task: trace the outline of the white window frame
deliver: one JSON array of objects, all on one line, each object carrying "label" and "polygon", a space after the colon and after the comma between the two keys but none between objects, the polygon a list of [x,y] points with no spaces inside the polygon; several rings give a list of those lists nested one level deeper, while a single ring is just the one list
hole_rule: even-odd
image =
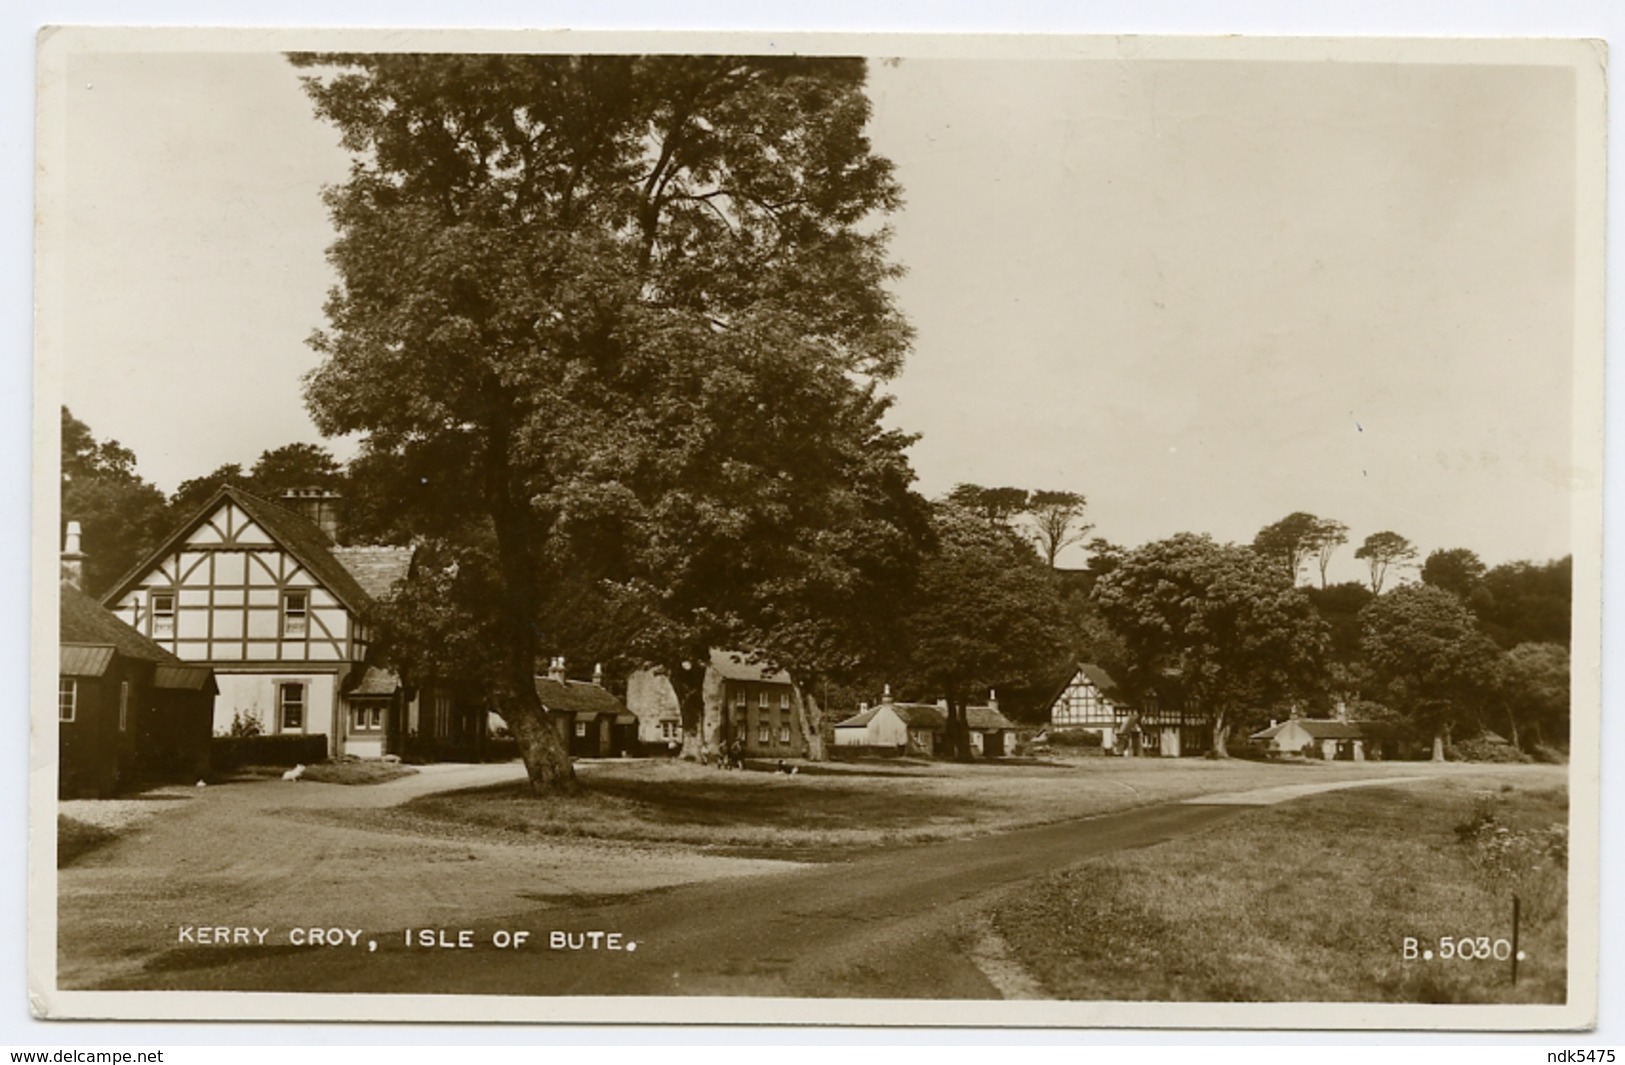
[{"label": "white window frame", "polygon": [[72,723],[76,721],[78,686],[78,679],[68,677],[59,677],[59,723]]},{"label": "white window frame", "polygon": [[[284,591],[282,597],[281,630],[282,637],[290,639],[303,639],[308,637],[310,629],[310,617],[311,597],[308,590],[293,589]],[[303,604],[296,610],[293,603],[297,599]]]},{"label": "white window frame", "polygon": [[584,720],[577,720],[574,724],[574,733],[577,738],[587,738],[587,722]]},{"label": "white window frame", "polygon": [[789,745],[791,742],[790,729],[788,725],[781,725],[779,731],[779,743],[782,745]]},{"label": "white window frame", "polygon": [[382,716],[383,707],[378,705],[369,705],[364,703],[354,705],[352,709],[352,732],[359,733],[369,733],[381,731],[383,725]]},{"label": "white window frame", "polygon": [[788,712],[790,704],[790,697],[788,692],[781,692],[779,698],[779,710]]},{"label": "white window frame", "polygon": [[764,746],[771,745],[771,727],[765,723],[759,726],[758,733],[758,746]]},{"label": "white window frame", "polygon": [[[149,623],[151,637],[155,639],[174,638],[176,630],[178,595],[172,590],[152,591],[150,598]],[[161,611],[159,605],[160,599],[168,599],[168,611]],[[160,626],[160,619],[168,623]]]},{"label": "white window frame", "polygon": [[[276,734],[302,734],[308,731],[310,710],[307,684],[301,681],[279,680],[276,684]],[[290,690],[298,693],[296,702],[299,712],[299,724],[291,726],[287,723],[287,710],[291,702],[285,696]]]}]

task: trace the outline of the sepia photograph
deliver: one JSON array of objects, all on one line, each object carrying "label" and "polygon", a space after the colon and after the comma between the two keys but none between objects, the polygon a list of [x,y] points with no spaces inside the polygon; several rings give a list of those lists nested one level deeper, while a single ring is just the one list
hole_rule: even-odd
[{"label": "sepia photograph", "polygon": [[270,1020],[1581,1030],[1598,1016],[1606,47],[1595,41],[53,29],[39,35],[28,993],[41,1019]]}]

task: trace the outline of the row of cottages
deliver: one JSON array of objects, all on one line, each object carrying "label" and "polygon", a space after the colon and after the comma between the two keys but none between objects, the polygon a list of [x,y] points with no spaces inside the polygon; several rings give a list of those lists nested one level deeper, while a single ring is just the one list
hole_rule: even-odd
[{"label": "row of cottages", "polygon": [[1282,722],[1272,721],[1269,727],[1251,735],[1251,741],[1271,756],[1301,756],[1327,760],[1366,761],[1366,732],[1358,723],[1332,719],[1313,719],[1294,717]]},{"label": "row of cottages", "polygon": [[82,571],[78,523],[70,523],[59,600],[58,787],[60,797],[110,797],[133,781],[167,782],[196,780],[207,772],[210,754],[211,723],[217,687],[212,669],[186,663],[118,619],[79,588]]},{"label": "row of cottages", "polygon": [[216,734],[253,720],[267,734],[319,734],[327,737],[329,755],[368,757],[406,753],[409,738],[426,754],[476,749],[485,733],[485,710],[433,689],[408,690],[397,673],[373,655],[371,617],[375,604],[412,571],[413,547],[343,547],[336,542],[338,497],[317,488],[289,492],[279,504],[226,485],[105,596],[104,603],[121,620],[177,659],[210,668],[219,687],[212,724]]},{"label": "row of cottages", "polygon": [[[797,697],[803,695],[788,672],[753,662],[743,653],[726,650],[711,651],[703,684],[712,704],[720,708],[720,719],[708,723],[706,741],[716,738],[725,748],[738,742],[746,756],[781,758],[805,756],[807,743],[794,716]],[[682,743],[683,731],[676,694],[667,676],[659,669],[647,668],[636,671],[628,678],[626,707],[638,720],[638,740],[645,745],[673,749]]]},{"label": "row of cottages", "polygon": [[1116,682],[1101,666],[1081,662],[1050,703],[1048,719],[1050,731],[1094,731],[1101,736],[1103,749],[1124,755],[1174,757],[1205,754],[1211,746],[1211,725],[1170,686],[1146,692],[1135,706]]},{"label": "row of cottages", "polygon": [[[873,706],[861,703],[859,713],[834,725],[834,741],[837,748],[882,750],[924,757],[934,757],[945,749],[948,711],[946,699],[933,704],[895,702],[888,684],[879,703]],[[1001,757],[1013,750],[1016,726],[1000,712],[995,695],[990,692],[989,703],[965,708],[972,753],[980,757]]]}]

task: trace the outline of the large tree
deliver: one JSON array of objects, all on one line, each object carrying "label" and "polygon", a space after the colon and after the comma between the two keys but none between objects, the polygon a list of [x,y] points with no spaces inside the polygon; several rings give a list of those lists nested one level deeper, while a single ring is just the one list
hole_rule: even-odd
[{"label": "large tree", "polygon": [[1217,543],[1207,536],[1186,533],[1135,549],[1097,583],[1094,594],[1108,620],[1123,638],[1129,658],[1128,686],[1138,697],[1151,693],[1165,675],[1176,678],[1187,702],[1205,716],[1211,727],[1213,752],[1225,758],[1231,728],[1265,715],[1274,704],[1311,695],[1324,667],[1326,628],[1302,591],[1293,586],[1279,560],[1266,559],[1250,548]]},{"label": "large tree", "polygon": [[[910,337],[886,284],[897,272],[884,255],[889,232],[873,220],[900,201],[889,164],[869,150],[863,61],[843,57],[352,55],[296,55],[318,115],[336,124],[354,158],[349,179],[327,193],[339,237],[328,254],[340,278],[326,306],[330,325],[312,340],[324,361],[307,381],[307,402],[324,433],[360,432],[373,454],[403,454],[432,441],[444,474],[477,486],[501,578],[496,631],[501,660],[492,686],[538,790],[573,788],[573,769],[532,687],[547,569],[545,556],[561,533],[598,524],[633,531],[582,564],[629,576],[620,586],[628,611],[641,607],[688,715],[706,649],[743,627],[728,598],[762,576],[729,547],[770,528],[781,453],[752,431],[788,445],[779,416],[824,407],[896,372]],[[686,560],[680,588],[646,580],[660,555]]]},{"label": "large tree", "polygon": [[1282,519],[1261,529],[1252,542],[1252,548],[1262,556],[1273,561],[1287,577],[1295,585],[1305,564],[1318,547],[1318,536],[1322,526],[1321,519],[1306,512],[1295,512]]},{"label": "large tree", "polygon": [[1319,518],[1316,522],[1309,539],[1309,545],[1317,563],[1322,589],[1328,587],[1328,570],[1332,559],[1339,548],[1348,542],[1348,526],[1344,523],[1330,518]]},{"label": "large tree", "polygon": [[1380,595],[1390,571],[1413,564],[1418,552],[1414,545],[1405,537],[1392,531],[1381,531],[1368,536],[1355,553],[1355,558],[1367,562],[1371,589],[1374,595]]},{"label": "large tree", "polygon": [[1560,644],[1531,642],[1516,645],[1505,653],[1499,678],[1499,693],[1506,712],[1512,743],[1522,746],[1531,741],[1537,745],[1554,744],[1567,749],[1570,714],[1570,659],[1568,648]]},{"label": "large tree", "polygon": [[1027,503],[1028,519],[1036,545],[1051,569],[1055,569],[1057,557],[1066,547],[1082,542],[1095,525],[1084,520],[1087,503],[1086,497],[1079,493],[1061,490],[1038,490],[1031,493]]},{"label": "large tree", "polygon": [[948,501],[961,508],[981,515],[989,521],[1005,525],[1012,525],[1019,516],[1028,511],[1032,493],[1027,489],[1009,486],[988,487],[971,483],[958,483],[950,490],[946,497]]},{"label": "large tree", "polygon": [[1465,602],[1471,603],[1475,591],[1480,590],[1487,568],[1476,553],[1466,548],[1436,549],[1427,555],[1419,574],[1422,582],[1452,593]]},{"label": "large tree", "polygon": [[1362,612],[1362,643],[1367,665],[1382,688],[1386,704],[1401,712],[1419,734],[1432,737],[1434,761],[1442,761],[1453,732],[1493,690],[1498,676],[1499,652],[1492,641],[1479,630],[1471,612],[1453,594],[1427,584],[1402,585],[1376,597]]},{"label": "large tree", "polygon": [[991,688],[1028,686],[1050,674],[1072,655],[1071,633],[1053,576],[1019,534],[953,502],[943,500],[934,510],[935,547],[921,563],[918,584],[903,623],[908,638],[907,687],[947,701],[947,753],[962,760],[971,756],[966,709],[972,698],[981,697]]},{"label": "large tree", "polygon": [[85,556],[81,586],[87,594],[100,595],[155,548],[169,530],[169,515],[163,493],[136,473],[136,455],[115,440],[96,441],[92,429],[61,407],[61,517],[64,527],[68,521],[80,522],[82,534],[81,548]]}]

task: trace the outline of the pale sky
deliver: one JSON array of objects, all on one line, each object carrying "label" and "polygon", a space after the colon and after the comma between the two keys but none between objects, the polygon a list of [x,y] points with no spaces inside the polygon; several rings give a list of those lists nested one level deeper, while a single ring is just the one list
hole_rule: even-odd
[{"label": "pale sky", "polygon": [[[1575,85],[1565,67],[1087,60],[912,60],[871,66],[874,147],[895,162],[907,204],[892,219],[894,257],[910,271],[896,292],[919,337],[896,392],[895,424],[924,435],[912,454],[922,490],[934,496],[959,481],[1077,490],[1089,496],[1096,533],[1129,546],[1189,529],[1241,541],[1295,509],[1344,520],[1352,534],[1334,579],[1361,576],[1351,552],[1365,534],[1393,528],[1422,548],[1469,546],[1491,563],[1568,553],[1574,332]],[[346,172],[334,131],[313,117],[294,70],[274,54],[76,56],[69,71],[66,269],[69,315],[63,328],[64,400],[100,437],[115,437],[136,452],[142,474],[164,487],[294,440],[320,441],[300,401],[299,377],[316,363],[303,340],[322,323],[330,232],[318,190]]]}]

